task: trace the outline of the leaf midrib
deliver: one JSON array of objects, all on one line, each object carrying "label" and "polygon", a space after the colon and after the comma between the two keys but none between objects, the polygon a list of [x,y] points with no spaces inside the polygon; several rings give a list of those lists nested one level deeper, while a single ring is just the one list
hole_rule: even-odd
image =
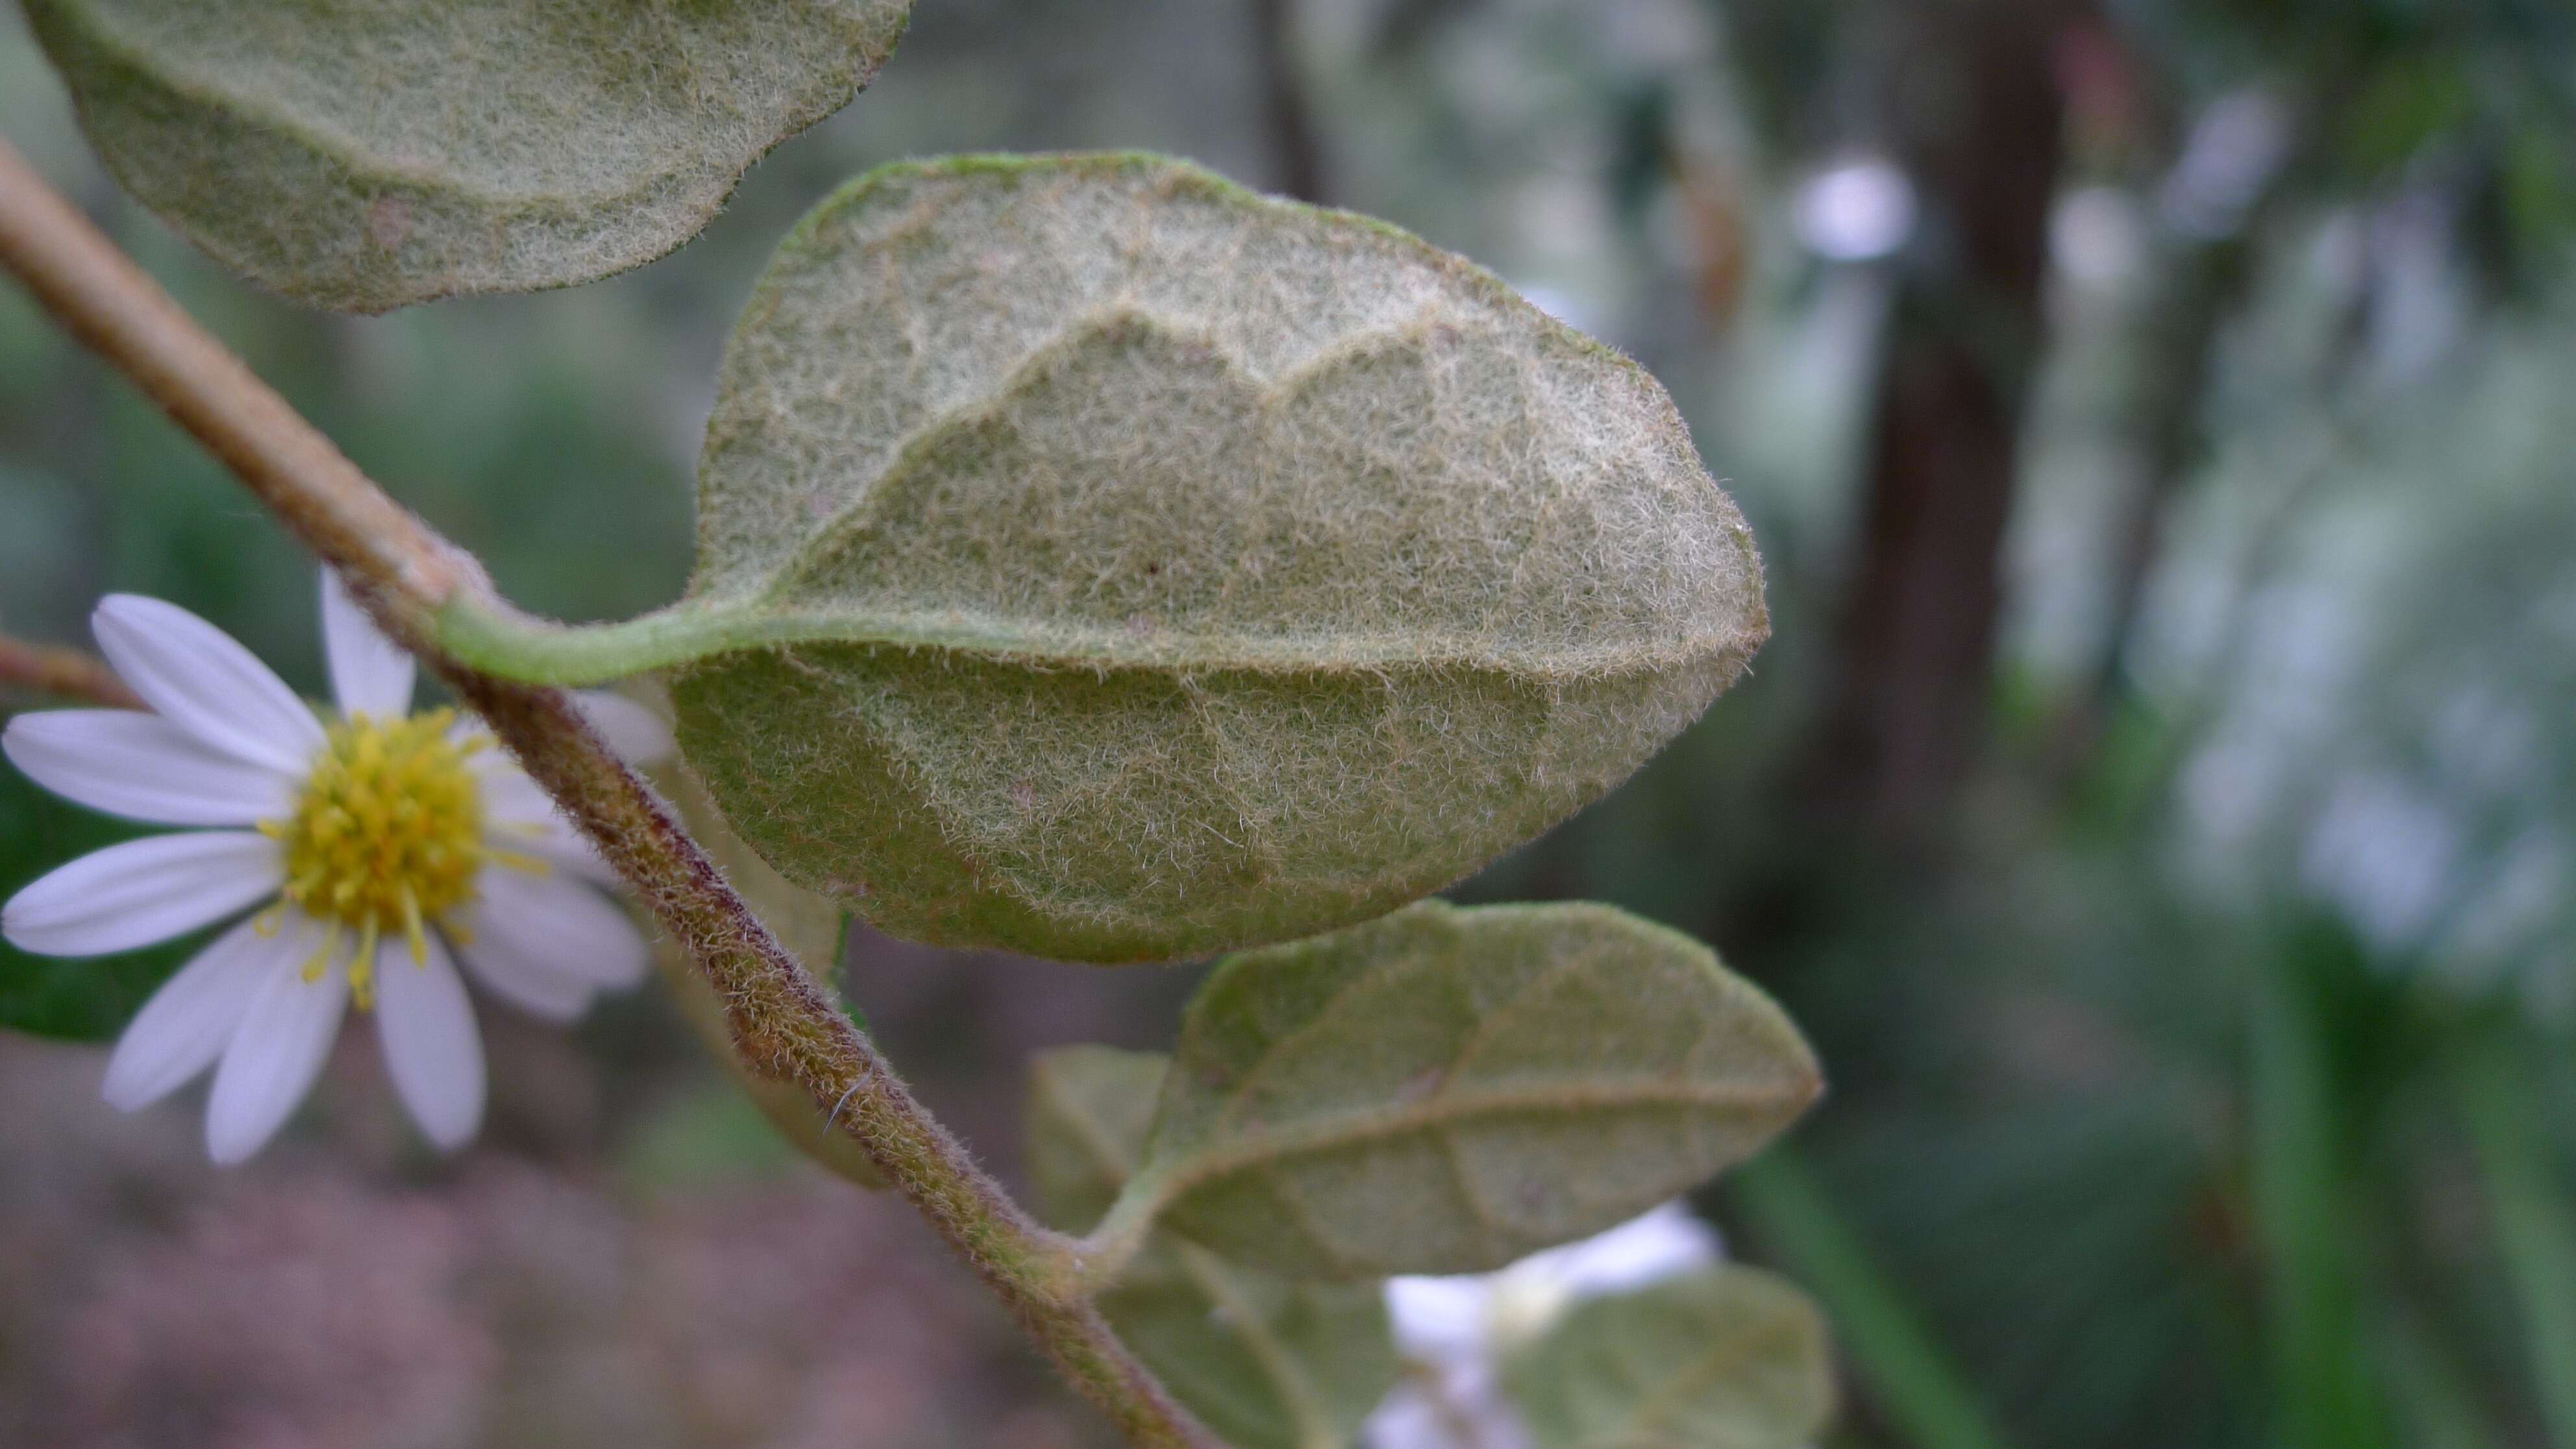
[{"label": "leaf midrib", "polygon": [[1151,1179],[1164,1202],[1232,1173],[1277,1166],[1299,1157],[1332,1152],[1400,1136],[1456,1127],[1477,1117],[1651,1109],[1754,1112],[1785,1107],[1799,1096],[1794,1085],[1735,1081],[1702,1084],[1657,1078],[1622,1082],[1573,1082],[1524,1088],[1442,1092],[1411,1103],[1325,1114],[1289,1125],[1227,1129],[1227,1146],[1149,1161],[1137,1176]]},{"label": "leaf midrib", "polygon": [[1323,671],[1365,673],[1399,669],[1468,669],[1519,674],[1613,675],[1668,669],[1741,646],[1745,630],[1709,631],[1653,642],[1546,648],[1496,647],[1491,639],[1463,631],[1398,635],[1360,632],[1223,635],[1169,631],[1146,643],[1127,631],[1105,625],[1067,626],[967,610],[783,610],[717,605],[709,610],[724,612],[732,649],[794,643],[836,643],[938,648],[1031,666],[1263,673]]},{"label": "leaf midrib", "polygon": [[[1593,674],[1667,668],[1742,645],[1748,631],[1742,618],[1728,629],[1694,632],[1676,643],[1656,619],[1633,640],[1595,645],[1496,648],[1493,637],[1462,630],[1385,635],[1338,632],[1250,636],[1181,631],[1182,648],[1141,648],[1125,627],[1105,623],[1069,626],[967,610],[816,609],[798,599],[818,568],[871,529],[905,526],[906,520],[877,518],[882,492],[925,452],[959,429],[1003,419],[1014,400],[1046,378],[1059,355],[1108,328],[1142,326],[1179,335],[1206,349],[1227,376],[1242,382],[1256,411],[1266,413],[1343,365],[1413,343],[1443,322],[1444,314],[1426,306],[1403,318],[1343,334],[1264,381],[1217,334],[1180,326],[1135,303],[1113,301],[1068,317],[980,395],[915,422],[886,452],[884,464],[839,507],[775,560],[741,569],[734,603],[716,594],[703,606],[772,636],[762,642],[796,642],[795,635],[847,639],[850,623],[862,619],[881,642],[918,642],[1045,663],[1262,670],[1329,660],[1356,669],[1448,664]],[[1712,484],[1720,508],[1718,527],[1749,554],[1746,533]]]},{"label": "leaf midrib", "polygon": [[1309,1449],[1337,1449],[1338,1441],[1319,1390],[1286,1345],[1270,1332],[1268,1322],[1237,1286],[1233,1268],[1209,1250],[1177,1239],[1171,1241],[1185,1272],[1199,1292],[1222,1311],[1219,1319],[1242,1341],[1289,1412],[1299,1443]]},{"label": "leaf midrib", "polygon": [[858,610],[775,611],[743,602],[700,598],[619,623],[569,626],[548,624],[479,601],[469,609],[452,600],[438,621],[442,641],[468,659],[520,678],[567,685],[597,684],[651,670],[683,667],[723,655],[805,645],[938,650],[1028,669],[1218,675],[1369,677],[1432,673],[1475,673],[1520,680],[1608,680],[1663,674],[1714,659],[1742,661],[1762,635],[1750,622],[1650,644],[1547,650],[1494,648],[1492,641],[1467,635],[1292,635],[1212,641],[1200,636],[1166,634],[1146,643],[1120,630],[1037,625],[958,609],[879,614]]}]

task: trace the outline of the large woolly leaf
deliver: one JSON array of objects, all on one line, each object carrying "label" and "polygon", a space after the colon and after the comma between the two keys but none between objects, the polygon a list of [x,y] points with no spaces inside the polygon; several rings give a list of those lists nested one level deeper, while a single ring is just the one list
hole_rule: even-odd
[{"label": "large woolly leaf", "polygon": [[1773,1275],[1737,1266],[1708,1269],[1634,1292],[1586,1301],[1508,1363],[1503,1380],[1534,1449],[1800,1449],[1815,1442],[1833,1416],[1834,1390],[1826,1330],[1816,1309],[1801,1292]]},{"label": "large woolly leaf", "polygon": [[1793,1025],[1769,999],[1689,938],[1602,905],[1502,906],[1460,910],[1434,900],[1329,937],[1233,956],[1211,976],[1187,1012],[1145,1160],[1101,1237],[1113,1244],[1152,1220],[1248,1265],[1337,1278],[1484,1270],[1623,1221],[1750,1154],[1803,1110],[1820,1090],[1815,1062]]},{"label": "large woolly leaf", "polygon": [[707,225],[750,162],[779,141],[844,105],[882,63],[904,28],[909,0],[212,0],[24,0],[33,29],[69,85],[88,135],[126,188],[221,261],[267,287],[318,305],[368,312],[459,294],[526,290],[590,280],[664,255]]},{"label": "large woolly leaf", "polygon": [[[662,934],[655,939],[654,962],[685,1020],[762,1114],[787,1142],[823,1167],[860,1186],[876,1190],[887,1185],[882,1174],[849,1136],[837,1129],[802,1086],[751,1071],[734,1050],[724,1004],[712,984],[692,966],[677,943]],[[688,829],[766,926],[828,989],[843,945],[846,918],[837,906],[782,879],[742,843],[702,788],[676,768],[660,778]]]},{"label": "large woolly leaf", "polygon": [[901,935],[1097,962],[1157,959],[1291,939],[1372,917],[1451,881],[1603,793],[1699,714],[1766,634],[1758,564],[1737,511],[1701,468],[1667,396],[1640,368],[1538,312],[1489,275],[1378,222],[1253,196],[1182,162],[1126,156],[961,159],[880,169],[828,201],[782,246],[729,347],[702,463],[699,565],[689,601],[592,642],[567,636],[563,672],[676,663],[682,744],[749,841],[784,872]]},{"label": "large woolly leaf", "polygon": [[[1097,1300],[1103,1313],[1181,1400],[1236,1449],[1324,1449],[1350,1443],[1361,1421],[1394,1384],[1400,1370],[1379,1285],[1293,1282],[1229,1265],[1200,1247],[1159,1236],[1144,1247]],[[1034,1065],[1028,1119],[1030,1162],[1040,1208],[1050,1221],[1069,1229],[1089,1228],[1107,1210],[1136,1166],[1169,1058],[1097,1047],[1073,1047],[1043,1054]]]}]

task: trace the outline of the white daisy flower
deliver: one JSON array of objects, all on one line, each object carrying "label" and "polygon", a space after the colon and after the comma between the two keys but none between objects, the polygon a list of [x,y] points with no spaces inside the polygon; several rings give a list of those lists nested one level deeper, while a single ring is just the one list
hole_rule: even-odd
[{"label": "white daisy flower", "polygon": [[[477,1133],[487,1091],[481,1041],[455,960],[483,989],[531,1015],[560,1024],[581,1016],[596,991],[633,986],[647,973],[646,945],[634,922],[602,892],[616,880],[546,795],[502,754],[480,722],[445,708],[413,714],[414,660],[375,629],[326,569],[321,618],[338,716],[326,722],[250,652],[211,624],[172,604],[131,594],[106,597],[92,618],[101,652],[151,711],[67,710],[19,714],[0,735],[0,753],[38,785],[84,806],[151,823],[214,828],[146,837],[83,856],[28,885],[0,908],[0,935],[30,953],[79,957],[127,951],[248,913],[155,992],[116,1043],[104,1094],[119,1109],[138,1110],[214,1068],[205,1135],[216,1162],[240,1162],[265,1145],[312,1087],[350,1005],[375,1015],[386,1067],[407,1110],[432,1143],[453,1150]],[[640,762],[669,752],[669,732],[647,709],[612,695],[590,694],[582,707],[614,748]]]},{"label": "white daisy flower", "polygon": [[1715,1230],[1677,1200],[1590,1238],[1537,1253],[1490,1274],[1395,1277],[1384,1289],[1394,1337],[1412,1372],[1372,1415],[1363,1432],[1370,1449],[1526,1449],[1528,1440],[1500,1386],[1501,1364],[1513,1351],[1539,1338],[1577,1304],[1591,1298],[1633,1291],[1715,1264],[1723,1256]]}]

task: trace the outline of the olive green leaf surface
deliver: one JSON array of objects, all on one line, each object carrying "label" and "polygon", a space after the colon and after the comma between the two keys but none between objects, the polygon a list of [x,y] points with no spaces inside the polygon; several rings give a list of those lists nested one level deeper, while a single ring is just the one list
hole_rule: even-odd
[{"label": "olive green leaf surface", "polygon": [[[712,983],[694,969],[679,946],[665,934],[656,933],[653,957],[657,970],[691,1028],[785,1141],[826,1169],[871,1191],[889,1185],[852,1138],[834,1128],[802,1087],[751,1071],[734,1051],[724,1006]],[[845,933],[845,916],[835,904],[786,882],[742,843],[702,788],[679,768],[657,771],[657,783],[668,793],[685,826],[756,915],[827,991],[832,987]]]},{"label": "olive green leaf surface", "polygon": [[[1399,1366],[1380,1285],[1295,1282],[1238,1268],[1193,1245],[1157,1235],[1097,1298],[1102,1312],[1181,1400],[1236,1449],[1331,1449],[1351,1443],[1360,1423],[1397,1381]],[[1034,1064],[1028,1118],[1030,1165],[1038,1206],[1049,1222],[1072,1231],[1090,1227],[1107,1211],[1138,1162],[1169,1058],[1099,1047],[1073,1047],[1042,1054]]]},{"label": "olive green leaf surface", "polygon": [[906,25],[910,0],[152,0],[24,0],[33,31],[70,87],[86,133],[124,187],[217,259],[260,284],[312,304],[368,313],[441,297],[564,286],[637,266],[679,247],[712,219],[744,170],[773,145],[845,105],[886,59]]},{"label": "olive green leaf surface", "polygon": [[1802,1293],[1774,1275],[1732,1266],[1711,1268],[1633,1292],[1582,1302],[1543,1337],[1513,1356],[1504,1369],[1504,1388],[1519,1412],[1532,1449],[1800,1449],[1817,1441],[1833,1415],[1834,1391],[1827,1334],[1819,1313]]},{"label": "olive green leaf surface", "polygon": [[1821,1089],[1813,1056],[1785,1014],[1692,939],[1603,905],[1457,907],[1433,900],[1329,937],[1236,955],[1220,965],[1188,1008],[1142,1166],[1097,1237],[1107,1252],[1154,1222],[1246,1265],[1327,1278],[1482,1271],[1621,1222],[1746,1157],[1803,1111]]},{"label": "olive green leaf surface", "polygon": [[1490,275],[1377,221],[1254,196],[1190,165],[1151,155],[960,158],[871,172],[813,212],[779,250],[730,344],[702,459],[699,557],[690,597],[661,616],[566,636],[556,676],[674,663],[682,746],[748,840],[786,874],[902,936],[1100,963],[1160,959],[1294,939],[1375,916],[1450,882],[1600,796],[1701,713],[1767,634],[1759,565],[1738,512],[1701,467],[1669,398],[1642,369],[1532,308]]}]

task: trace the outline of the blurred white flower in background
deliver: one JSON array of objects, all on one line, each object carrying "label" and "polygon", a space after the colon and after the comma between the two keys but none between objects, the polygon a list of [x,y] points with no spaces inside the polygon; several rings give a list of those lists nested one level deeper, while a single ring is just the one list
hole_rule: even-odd
[{"label": "blurred white flower in background", "polygon": [[[499,751],[480,722],[449,709],[412,713],[415,661],[377,631],[327,571],[322,584],[322,625],[338,716],[327,723],[242,645],[181,607],[131,594],[105,598],[92,619],[101,652],[150,712],[101,709],[21,713],[0,734],[0,751],[36,784],[89,808],[156,824],[217,827],[144,837],[83,856],[30,883],[0,908],[0,935],[33,954],[91,957],[137,949],[260,909],[219,936],[158,990],[124,1031],[109,1062],[104,1095],[123,1110],[139,1109],[214,1068],[205,1128],[216,1161],[241,1162],[267,1143],[312,1087],[351,1004],[375,1014],[386,1067],[412,1119],[439,1148],[458,1148],[477,1132],[486,1100],[482,1044],[454,958],[482,988],[541,1019],[566,1023],[585,1012],[595,992],[637,984],[648,965],[641,932],[603,891],[616,880],[546,795]],[[585,711],[614,748],[639,762],[669,753],[669,731],[643,706],[603,693],[581,697]]]},{"label": "blurred white flower in background", "polygon": [[2455,896],[2466,833],[2446,803],[2405,779],[2386,772],[2369,771],[2338,778],[2310,826],[2299,866],[2306,885],[2336,904],[2367,941],[2386,952],[2398,952],[2419,945]]},{"label": "blurred white flower in background", "polygon": [[1863,262],[1891,255],[1903,246],[1914,230],[1917,212],[1915,191],[1905,173],[1891,161],[1881,156],[1859,156],[1842,160],[1819,171],[1799,188],[1793,204],[1794,225],[1800,241],[1815,254],[1833,262]]},{"label": "blurred white flower in background", "polygon": [[1368,1420],[1363,1434],[1369,1449],[1526,1449],[1526,1437],[1500,1388],[1501,1365],[1512,1352],[1536,1340],[1577,1304],[1592,1298],[1633,1291],[1719,1263],[1723,1253],[1716,1233],[1678,1200],[1591,1238],[1535,1254],[1490,1274],[1390,1279],[1386,1295],[1398,1350],[1408,1363],[1408,1376]]},{"label": "blurred white flower in background", "polygon": [[2147,228],[2139,205],[2128,192],[2115,186],[2094,185],[2071,188],[2053,206],[2050,222],[2050,257],[2059,271],[2075,283],[2095,291],[2116,292],[2143,272],[2148,260]]},{"label": "blurred white flower in background", "polygon": [[2187,236],[2210,240],[2232,234],[2245,219],[2287,155],[2292,141],[2290,117],[2282,103],[2263,91],[2250,89],[2232,93],[2213,102],[2194,119],[2180,157],[2159,188],[2158,207],[2165,224]]}]

